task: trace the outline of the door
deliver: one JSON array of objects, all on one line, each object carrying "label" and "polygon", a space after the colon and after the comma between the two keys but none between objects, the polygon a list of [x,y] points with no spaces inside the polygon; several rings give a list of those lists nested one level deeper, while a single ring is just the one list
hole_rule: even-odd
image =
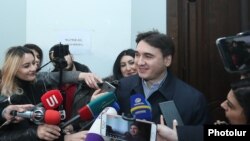
[{"label": "door", "polygon": [[247,0],[167,0],[167,34],[173,37],[176,47],[176,53],[174,57],[172,68],[173,72],[180,78],[193,86],[205,94],[209,103],[209,106],[214,120],[219,119],[224,120],[224,113],[220,106],[221,102],[226,99],[226,96],[230,88],[230,83],[235,80],[238,80],[240,76],[236,74],[230,74],[225,71],[224,67],[215,43],[217,38],[225,36],[231,36],[243,31],[250,30],[250,18],[249,12],[250,2]]}]

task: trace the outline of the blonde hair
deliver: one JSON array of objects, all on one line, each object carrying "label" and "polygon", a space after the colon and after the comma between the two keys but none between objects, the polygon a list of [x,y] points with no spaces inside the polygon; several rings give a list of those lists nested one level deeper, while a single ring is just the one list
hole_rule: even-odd
[{"label": "blonde hair", "polygon": [[22,62],[23,58],[23,56],[27,53],[31,53],[33,56],[33,52],[27,48],[20,46],[15,46],[17,47],[12,47],[7,51],[2,69],[2,80],[0,86],[1,90],[1,94],[6,96],[10,96],[14,94],[19,94],[19,95],[23,94],[23,89],[19,87],[17,82],[16,79],[16,75],[19,68]]}]

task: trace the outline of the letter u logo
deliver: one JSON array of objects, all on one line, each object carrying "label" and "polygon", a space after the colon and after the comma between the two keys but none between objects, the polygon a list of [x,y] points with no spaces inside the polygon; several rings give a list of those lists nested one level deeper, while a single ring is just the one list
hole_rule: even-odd
[{"label": "letter u logo", "polygon": [[58,105],[58,101],[55,96],[55,95],[52,95],[52,96],[46,99],[47,104],[51,107],[54,107],[57,103]]}]

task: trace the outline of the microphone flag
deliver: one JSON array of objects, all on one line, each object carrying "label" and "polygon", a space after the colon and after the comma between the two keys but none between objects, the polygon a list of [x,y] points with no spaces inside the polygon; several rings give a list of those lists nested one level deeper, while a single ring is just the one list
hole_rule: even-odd
[{"label": "microphone flag", "polygon": [[152,120],[152,111],[150,103],[148,102],[142,94],[135,94],[130,97],[130,105],[131,109],[130,110],[131,114],[135,117],[133,118],[140,119],[144,119],[150,121]]}]

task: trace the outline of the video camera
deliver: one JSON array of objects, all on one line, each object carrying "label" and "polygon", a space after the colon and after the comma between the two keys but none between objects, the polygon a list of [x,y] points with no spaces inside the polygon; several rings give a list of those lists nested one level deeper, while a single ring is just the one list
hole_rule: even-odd
[{"label": "video camera", "polygon": [[219,38],[216,40],[216,44],[220,54],[220,56],[224,65],[225,69],[230,73],[236,73],[243,74],[250,73],[250,32],[241,32],[235,36],[223,37]]},{"label": "video camera", "polygon": [[55,66],[55,68],[60,69],[65,69],[63,68],[67,67],[67,62],[64,57],[65,56],[69,54],[70,54],[69,49],[69,45],[64,45],[60,43],[60,44],[55,45],[51,48],[49,52],[50,52],[49,56],[52,62],[54,62]]}]

